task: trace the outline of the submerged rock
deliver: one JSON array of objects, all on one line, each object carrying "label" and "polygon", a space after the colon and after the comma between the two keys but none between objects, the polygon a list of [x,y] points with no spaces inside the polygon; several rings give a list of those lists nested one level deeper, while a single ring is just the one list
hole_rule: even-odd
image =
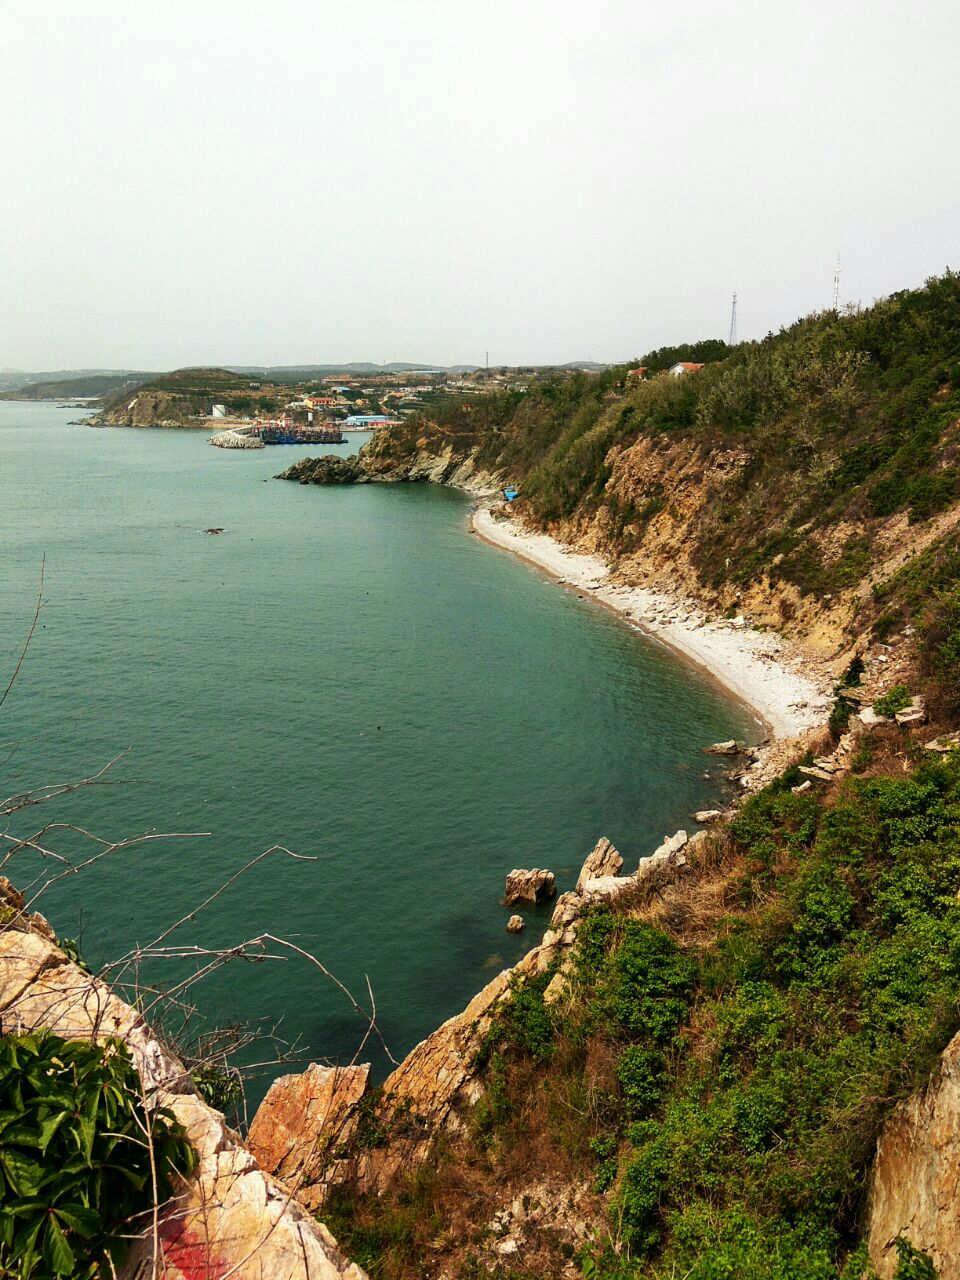
[{"label": "submerged rock", "polygon": [[505,884],[504,906],[511,906],[519,902],[527,902],[533,905],[553,898],[556,894],[555,874],[547,869],[534,868],[529,870],[515,869],[508,873]]}]

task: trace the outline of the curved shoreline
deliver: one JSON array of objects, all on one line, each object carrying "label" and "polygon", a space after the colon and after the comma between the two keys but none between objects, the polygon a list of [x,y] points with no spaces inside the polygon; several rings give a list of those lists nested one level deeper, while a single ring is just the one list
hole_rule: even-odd
[{"label": "curved shoreline", "polygon": [[776,740],[791,739],[826,722],[832,702],[829,681],[809,663],[788,654],[782,638],[725,620],[710,621],[696,605],[664,593],[617,582],[608,564],[598,557],[575,551],[546,534],[532,533],[511,520],[496,520],[488,508],[478,506],[470,516],[470,529],[485,543],[518,556],[557,581],[597,600],[620,616],[629,625],[655,639],[708,674],[754,714]]}]

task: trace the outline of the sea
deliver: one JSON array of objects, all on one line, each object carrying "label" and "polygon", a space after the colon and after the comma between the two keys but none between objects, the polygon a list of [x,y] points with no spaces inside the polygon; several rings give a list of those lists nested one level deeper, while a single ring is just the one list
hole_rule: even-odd
[{"label": "sea", "polygon": [[0,709],[0,792],[6,797],[52,788],[45,803],[19,808],[0,827],[6,848],[46,827],[38,852],[21,848],[3,868],[94,970],[104,971],[192,1054],[213,1054],[232,1043],[249,1069],[252,1106],[275,1076],[314,1062],[372,1061],[378,1077],[543,935],[551,907],[527,910],[522,934],[505,933],[504,877],[514,867],[549,867],[563,892],[600,836],[613,840],[630,870],[663,839],[726,796],[723,762],[702,753],[716,739],[759,737],[755,719],[701,673],[594,603],[469,534],[470,497],[429,483],[320,488],[278,481],[275,474],[303,455],[355,451],[365,436],[338,446],[229,451],[209,447],[206,431],[98,429],[75,423],[83,411],[39,403],[1,402],[0,412],[0,693],[16,670],[42,587],[42,609],[17,677]]}]

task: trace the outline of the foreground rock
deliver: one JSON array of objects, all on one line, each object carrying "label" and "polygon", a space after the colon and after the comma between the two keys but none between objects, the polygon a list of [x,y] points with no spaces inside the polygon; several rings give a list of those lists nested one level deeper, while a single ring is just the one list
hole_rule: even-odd
[{"label": "foreground rock", "polygon": [[199,1157],[198,1168],[176,1196],[161,1209],[156,1259],[152,1239],[135,1240],[120,1276],[132,1280],[160,1277],[170,1280],[302,1280],[365,1280],[365,1273],[342,1256],[332,1235],[286,1190],[264,1172],[220,1114],[200,1099],[183,1064],[161,1045],[144,1019],[104,984],[68,960],[52,939],[50,927],[41,917],[26,915],[22,898],[4,881],[0,881],[0,917],[6,921],[0,933],[0,1021],[5,1034],[45,1029],[67,1038],[101,1042],[116,1035],[127,1044],[142,1078],[148,1107],[168,1107],[183,1126]]},{"label": "foreground rock", "polygon": [[556,896],[555,874],[546,869],[534,868],[530,870],[515,869],[508,873],[505,884],[504,906],[511,906],[517,903],[525,902],[534,905],[548,900]]},{"label": "foreground rock", "polygon": [[960,1044],[957,1034],[944,1051],[940,1065],[926,1091],[903,1102],[885,1123],[878,1145],[868,1201],[866,1235],[871,1259],[882,1280],[890,1280],[897,1268],[896,1238],[901,1235],[932,1258],[940,1280],[960,1280]]},{"label": "foreground rock", "polygon": [[340,1068],[311,1064],[305,1072],[281,1077],[272,1084],[251,1125],[247,1143],[251,1153],[261,1166],[283,1180],[309,1208],[318,1209],[322,1204],[330,1183],[342,1180],[342,1156],[356,1135],[360,1117],[359,1105],[367,1090],[370,1068],[367,1064]]}]

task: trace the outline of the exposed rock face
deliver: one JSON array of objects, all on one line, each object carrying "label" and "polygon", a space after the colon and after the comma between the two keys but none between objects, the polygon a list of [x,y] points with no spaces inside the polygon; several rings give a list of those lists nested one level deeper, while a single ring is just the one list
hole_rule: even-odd
[{"label": "exposed rock face", "polygon": [[247,1146],[262,1168],[282,1179],[310,1209],[319,1209],[330,1184],[343,1179],[343,1157],[356,1133],[359,1120],[358,1106],[368,1087],[369,1065],[326,1068],[312,1063],[304,1073],[284,1076],[274,1081],[256,1114],[247,1139]]},{"label": "exposed rock face", "polygon": [[224,1280],[229,1275],[232,1280],[365,1280],[364,1273],[341,1255],[331,1234],[259,1166],[218,1112],[201,1100],[182,1064],[160,1044],[142,1017],[101,982],[68,960],[51,939],[49,926],[40,917],[23,915],[23,899],[4,882],[0,887],[0,1027],[8,1034],[44,1028],[66,1038],[101,1041],[116,1035],[128,1045],[143,1082],[148,1105],[169,1108],[184,1127],[200,1158],[197,1170],[161,1212],[156,1259],[151,1238],[135,1242],[121,1275],[128,1280],[162,1277],[166,1280]]},{"label": "exposed rock face", "polygon": [[525,902],[533,905],[553,898],[556,894],[555,876],[550,870],[534,868],[530,870],[515,869],[508,873],[505,884],[504,906],[511,906],[517,903]]},{"label": "exposed rock face", "polygon": [[960,1075],[960,1034],[956,1035],[944,1051],[939,1069],[926,1091],[902,1103],[886,1122],[878,1144],[867,1209],[866,1236],[871,1258],[882,1280],[890,1280],[897,1268],[896,1238],[901,1235],[932,1258],[940,1280],[960,1280]]},{"label": "exposed rock face", "polygon": [[584,862],[577,882],[576,889],[578,893],[582,892],[586,881],[597,878],[618,876],[623,866],[623,858],[608,839],[602,837]]}]

